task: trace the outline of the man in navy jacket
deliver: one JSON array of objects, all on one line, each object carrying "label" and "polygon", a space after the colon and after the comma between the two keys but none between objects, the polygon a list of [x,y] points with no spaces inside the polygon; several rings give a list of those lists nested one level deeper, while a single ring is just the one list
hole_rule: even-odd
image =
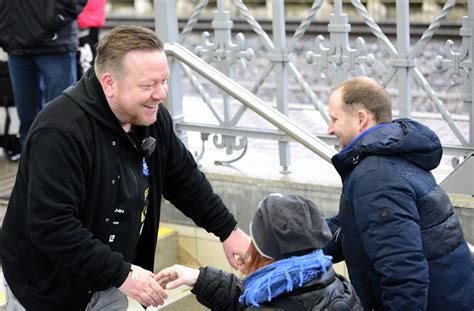
[{"label": "man in navy jacket", "polygon": [[358,77],[342,83],[333,90],[329,100],[329,117],[328,134],[337,136],[341,150],[331,160],[341,176],[343,184],[338,215],[328,221],[334,238],[325,248],[326,253],[333,256],[335,263],[345,259],[351,282],[366,310],[474,310],[474,265],[458,219],[445,191],[439,187],[430,171],[438,166],[442,155],[442,147],[436,134],[420,123],[407,119],[392,120],[390,98],[382,86],[372,79],[364,77]]},{"label": "man in navy jacket", "polygon": [[151,30],[133,26],[120,26],[109,32],[99,42],[95,68],[86,72],[80,81],[46,106],[36,119],[29,134],[20,160],[17,177],[0,234],[0,251],[3,261],[2,265],[10,303],[19,302],[25,309],[44,310],[83,310],[87,308],[109,310],[127,310],[127,295],[146,306],[163,304],[166,293],[153,278],[153,267],[162,195],[197,224],[221,238],[228,261],[236,268],[234,254],[244,256],[251,240],[244,232],[236,228],[236,221],[211,186],[184,145],[174,133],[171,116],[162,103],[167,94],[168,66],[162,43]]}]

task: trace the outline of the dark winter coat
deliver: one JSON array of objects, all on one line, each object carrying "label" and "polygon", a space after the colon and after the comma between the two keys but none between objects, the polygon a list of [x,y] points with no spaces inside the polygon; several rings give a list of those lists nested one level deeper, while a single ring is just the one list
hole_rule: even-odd
[{"label": "dark winter coat", "polygon": [[[170,113],[160,104],[157,121],[151,126],[133,128],[138,138],[134,142],[124,131],[109,106],[93,70],[89,70],[77,84],[69,88],[41,111],[30,130],[19,165],[17,177],[0,234],[0,255],[2,255],[4,275],[12,291],[26,309],[43,310],[84,310],[93,292],[121,286],[127,276],[132,262],[149,270],[153,270],[162,195],[198,225],[215,234],[222,240],[226,239],[237,223],[215,192],[180,139],[175,135]],[[119,204],[143,208],[143,187],[133,170],[134,162],[141,168],[144,155],[138,146],[142,139],[149,136],[156,138],[157,145],[153,154],[146,160],[149,170],[149,202],[142,234],[138,235],[137,220],[140,216],[135,209],[126,210],[119,225],[113,222]],[[125,232],[119,245],[110,242],[109,238],[114,231]],[[118,197],[124,197],[123,191],[129,192],[129,202],[119,202]]]},{"label": "dark winter coat", "polygon": [[7,52],[17,55],[63,53],[76,51],[78,44],[78,28],[76,19],[83,9],[88,0],[0,0],[0,46]]},{"label": "dark winter coat", "polygon": [[335,262],[345,260],[348,268],[350,280],[366,310],[473,310],[474,306],[474,266],[457,217],[445,191],[439,187],[430,171],[438,166],[442,153],[439,139],[431,130],[419,123],[408,119],[400,119],[388,124],[372,128],[363,133],[341,152],[332,158],[332,162],[341,176],[343,183],[339,214],[328,221],[335,238],[325,248],[325,253],[333,256]]},{"label": "dark winter coat", "polygon": [[340,276],[336,274],[332,268],[329,268],[326,273],[289,293],[285,293],[260,306],[259,308],[246,306],[237,301],[244,291],[241,281],[233,274],[211,267],[200,268],[200,273],[197,281],[192,290],[199,302],[212,310],[219,311],[262,310],[312,311],[321,310],[362,310],[356,295],[352,287]]}]

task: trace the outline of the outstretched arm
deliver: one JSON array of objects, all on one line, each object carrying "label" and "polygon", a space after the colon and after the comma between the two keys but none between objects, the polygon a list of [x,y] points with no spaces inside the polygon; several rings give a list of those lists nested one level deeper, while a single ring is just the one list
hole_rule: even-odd
[{"label": "outstretched arm", "polygon": [[[161,127],[158,129],[164,131],[159,137],[162,148],[167,150],[164,165],[163,197],[169,201],[185,215],[193,220],[195,224],[218,237],[222,243],[226,240],[224,248],[230,254],[234,253],[239,254],[246,251],[246,239],[239,238],[243,234],[238,234],[236,239],[233,230],[237,222],[232,214],[215,192],[206,176],[199,170],[198,166],[193,157],[181,140],[177,137],[173,129],[173,123],[170,114],[163,105],[160,105],[158,116]],[[236,263],[230,258],[230,264],[236,268]],[[234,241],[245,241],[242,243]]]},{"label": "outstretched arm", "polygon": [[199,270],[179,265],[175,265],[164,269],[157,274],[155,280],[164,286],[168,289],[173,289],[183,285],[193,286],[191,292],[196,295],[196,299],[203,305],[213,310],[220,310],[239,311],[245,308],[238,300],[243,291],[241,282],[234,274],[226,272],[222,270],[211,267],[200,268]]},{"label": "outstretched arm", "polygon": [[199,274],[199,270],[180,265],[175,264],[162,270],[156,275],[155,280],[160,284],[162,288],[168,289],[174,289],[184,285],[192,287],[194,286],[198,278]]}]

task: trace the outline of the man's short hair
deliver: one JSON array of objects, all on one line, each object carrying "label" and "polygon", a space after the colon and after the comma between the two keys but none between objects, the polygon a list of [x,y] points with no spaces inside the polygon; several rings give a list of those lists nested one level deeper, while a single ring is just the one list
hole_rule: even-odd
[{"label": "man's short hair", "polygon": [[364,107],[368,112],[372,113],[377,124],[392,122],[392,110],[391,99],[384,87],[375,80],[367,77],[358,77],[344,81],[335,88],[341,90],[341,97],[343,101],[348,109],[356,109],[358,105]]},{"label": "man's short hair", "polygon": [[130,25],[123,25],[114,28],[105,34],[98,43],[97,48],[97,53],[95,61],[95,68],[97,75],[109,71],[119,72],[122,68],[122,60],[128,52],[135,50],[154,51],[152,50],[164,51],[164,46],[156,34],[156,33],[149,29],[143,27]]}]

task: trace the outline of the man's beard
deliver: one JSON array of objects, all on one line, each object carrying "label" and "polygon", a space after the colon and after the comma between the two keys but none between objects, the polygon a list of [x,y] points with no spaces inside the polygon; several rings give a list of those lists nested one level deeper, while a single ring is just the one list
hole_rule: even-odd
[{"label": "man's beard", "polygon": [[147,121],[142,118],[138,117],[140,116],[135,116],[131,117],[130,122],[132,125],[139,126],[147,126],[151,125],[156,122],[157,118],[158,112],[157,112],[156,116],[153,121]]}]

